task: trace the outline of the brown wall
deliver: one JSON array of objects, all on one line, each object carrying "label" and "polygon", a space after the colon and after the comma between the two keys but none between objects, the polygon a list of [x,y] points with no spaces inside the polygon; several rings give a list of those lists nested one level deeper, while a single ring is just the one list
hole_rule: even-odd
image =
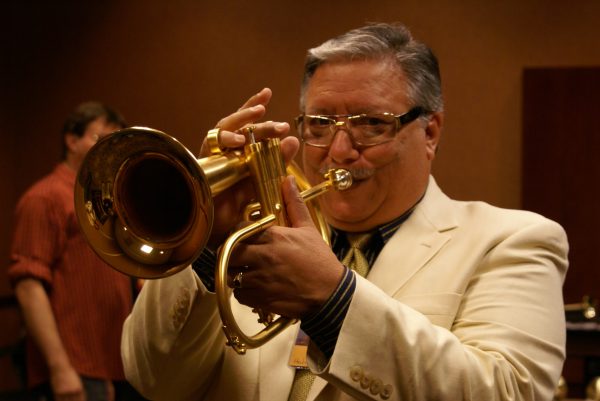
[{"label": "brown wall", "polygon": [[[60,127],[65,116],[76,103],[89,99],[100,99],[120,109],[131,124],[148,126],[166,131],[195,151],[199,146],[204,133],[221,117],[233,110],[249,95],[268,85],[275,92],[268,118],[289,121],[297,112],[298,87],[305,50],[329,37],[370,21],[401,21],[410,26],[416,36],[433,47],[440,59],[446,103],[446,123],[443,141],[434,172],[441,185],[451,196],[462,199],[479,198],[504,207],[521,207],[521,84],[523,67],[582,66],[600,65],[600,1],[576,0],[568,3],[544,0],[509,0],[501,2],[412,0],[346,1],[302,0],[207,1],[53,2],[8,0],[0,4],[0,177],[3,187],[0,196],[0,257],[7,262],[14,203],[23,190],[53,166],[60,156]],[[0,296],[10,292],[0,268]]]}]

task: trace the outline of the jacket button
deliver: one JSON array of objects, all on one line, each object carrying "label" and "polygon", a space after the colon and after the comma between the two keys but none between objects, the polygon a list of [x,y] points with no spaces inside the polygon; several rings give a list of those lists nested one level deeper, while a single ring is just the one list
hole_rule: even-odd
[{"label": "jacket button", "polygon": [[350,370],[350,376],[352,380],[358,382],[359,380],[360,382],[363,377],[364,373],[363,368],[358,365],[354,365]]},{"label": "jacket button", "polygon": [[374,379],[371,384],[369,390],[371,394],[376,395],[378,394],[382,391],[383,385],[382,381],[378,379]]},{"label": "jacket button", "polygon": [[368,389],[370,386],[372,382],[372,376],[369,374],[365,374],[360,381],[360,384],[363,389]]},{"label": "jacket button", "polygon": [[389,399],[393,391],[393,389],[392,385],[388,384],[387,384],[383,386],[381,390],[380,397],[385,400]]}]

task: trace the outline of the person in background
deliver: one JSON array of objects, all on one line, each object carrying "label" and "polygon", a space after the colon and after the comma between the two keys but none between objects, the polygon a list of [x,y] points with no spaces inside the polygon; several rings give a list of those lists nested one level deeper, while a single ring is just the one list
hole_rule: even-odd
[{"label": "person in background", "polygon": [[28,335],[27,354],[28,383],[41,400],[106,400],[135,399],[136,393],[125,381],[119,349],[123,321],[131,310],[133,296],[131,279],[106,265],[91,249],[79,228],[74,209],[74,186],[77,172],[88,150],[101,138],[127,125],[119,113],[99,102],[86,102],[79,105],[67,118],[62,131],[63,159],[52,172],[31,186],[22,196],[16,209],[11,256],[12,262],[7,271],[21,308]]},{"label": "person in background", "polygon": [[[252,335],[262,328],[249,306],[300,320],[267,343],[240,356],[225,345],[211,275],[214,269],[214,253],[233,226],[239,200],[246,186],[233,187],[227,199],[220,195],[215,212],[216,226],[201,257],[191,266],[170,277],[146,283],[124,327],[122,349],[126,376],[141,393],[155,400],[260,400],[264,401],[345,400],[511,400],[546,401],[552,399],[565,356],[565,327],[561,287],[568,267],[568,244],[564,230],[556,223],[531,212],[501,209],[482,202],[452,200],[444,194],[430,173],[442,133],[444,116],[439,67],[433,52],[400,24],[371,24],[335,37],[308,51],[300,97],[300,114],[295,121],[299,138],[284,137],[281,147],[288,161],[302,142],[304,172],[313,185],[323,180],[323,173],[332,168],[345,168],[353,174],[354,186],[343,192],[329,192],[319,198],[321,209],[332,230],[330,249],[314,226],[291,176],[282,183],[282,192],[291,227],[272,226],[237,247],[230,261],[229,284],[233,289],[233,312],[244,331]],[[290,128],[287,123],[261,122],[272,93],[266,88],[217,124],[219,146],[224,149],[242,147],[250,129],[256,138],[285,136]],[[309,340],[306,362],[290,354],[304,343],[302,331]]]}]

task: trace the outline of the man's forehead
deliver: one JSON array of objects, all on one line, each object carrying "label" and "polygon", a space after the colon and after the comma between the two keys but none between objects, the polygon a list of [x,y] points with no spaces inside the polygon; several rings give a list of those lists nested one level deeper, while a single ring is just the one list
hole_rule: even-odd
[{"label": "man's forehead", "polygon": [[107,135],[122,128],[121,126],[112,122],[107,121],[106,117],[102,116],[91,121],[87,126],[85,133],[93,136],[102,137]]}]

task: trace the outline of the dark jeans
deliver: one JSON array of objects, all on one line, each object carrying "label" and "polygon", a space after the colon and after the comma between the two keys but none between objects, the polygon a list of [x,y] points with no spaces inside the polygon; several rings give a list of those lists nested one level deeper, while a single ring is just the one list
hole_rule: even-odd
[{"label": "dark jeans", "polygon": [[[106,385],[106,381],[91,378],[81,377],[86,394],[87,401],[108,401],[108,390]],[[128,382],[122,381],[113,382],[115,393],[115,401],[146,401]],[[53,394],[49,383],[46,383],[34,389],[35,399],[39,401],[54,401]]]}]

